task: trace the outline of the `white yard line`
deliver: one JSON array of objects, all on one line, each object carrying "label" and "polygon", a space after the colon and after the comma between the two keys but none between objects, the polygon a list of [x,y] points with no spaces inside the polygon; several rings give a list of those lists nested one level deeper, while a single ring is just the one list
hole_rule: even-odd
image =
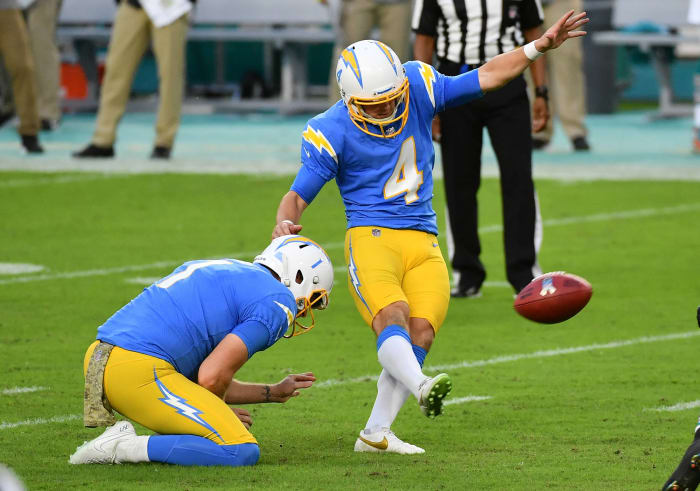
[{"label": "white yard line", "polygon": [[83,418],[82,415],[76,414],[72,414],[70,415],[56,416],[49,418],[37,418],[16,422],[0,422],[0,430],[10,429],[22,426],[33,426],[51,423],[60,423]]},{"label": "white yard line", "polygon": [[680,403],[670,406],[662,406],[654,408],[645,408],[644,411],[668,412],[672,412],[681,411],[694,408],[700,407],[700,400],[696,400],[694,401]]},{"label": "white yard line", "polygon": [[[670,207],[633,210],[572,217],[559,219],[544,220],[544,225],[550,227],[592,222],[619,220],[667,215],[695,211],[700,211],[700,202]],[[59,279],[65,279],[116,274],[132,271],[139,271],[162,268],[181,264],[183,260],[163,261],[141,265],[131,265],[119,267],[47,274],[27,276],[21,276],[0,280],[0,285]],[[493,233],[502,231],[502,225],[492,225],[479,228],[480,233]],[[242,252],[216,257],[252,257],[260,251]],[[344,244],[341,241],[324,245],[327,250],[342,248]]]},{"label": "white yard line", "polygon": [[[700,336],[700,330],[656,336],[648,336],[627,340],[622,340],[605,343],[547,350],[541,350],[530,353],[526,353],[507,355],[502,355],[482,360],[469,361],[467,360],[455,363],[429,366],[424,367],[425,372],[433,372],[452,371],[467,368],[473,368],[512,362],[523,360],[536,359],[607,349],[613,349],[641,344],[660,342]],[[329,379],[314,385],[316,387],[331,387],[366,382],[377,381],[378,375],[366,375],[347,379]]]},{"label": "white yard line", "polygon": [[[616,341],[608,343],[549,350],[542,350],[531,353],[498,356],[490,359],[474,361],[463,361],[458,363],[425,367],[426,371],[451,370],[486,366],[528,359],[543,358],[584,352],[603,349],[612,349],[641,344],[691,338],[700,335],[700,330],[659,336],[648,336],[627,340]],[[32,426],[51,423],[60,423],[80,419],[81,415],[74,414],[49,418],[38,418],[16,422],[0,422],[0,430],[15,428],[21,426]],[[342,386],[356,383],[376,381],[378,377],[374,374],[350,379],[330,379],[314,385],[314,387],[323,388]],[[699,400],[650,410],[663,411],[678,411],[700,406]],[[468,396],[449,400],[445,401],[446,405],[491,399],[493,396]]]},{"label": "white yard line", "polygon": [[492,399],[492,396],[477,396],[471,395],[469,396],[449,399],[444,402],[444,406],[461,404],[463,403],[476,401],[480,401]]},{"label": "white yard line", "polygon": [[48,387],[36,386],[32,386],[30,387],[15,387],[7,389],[3,389],[0,394],[5,395],[10,395],[26,393],[30,393],[40,391],[48,390]]},{"label": "white yard line", "polygon": [[126,175],[110,174],[112,175],[86,175],[70,176],[48,177],[40,177],[33,179],[29,178],[21,179],[11,179],[3,181],[0,181],[0,188],[25,187],[39,185],[49,185],[89,181],[118,178],[130,177]]}]

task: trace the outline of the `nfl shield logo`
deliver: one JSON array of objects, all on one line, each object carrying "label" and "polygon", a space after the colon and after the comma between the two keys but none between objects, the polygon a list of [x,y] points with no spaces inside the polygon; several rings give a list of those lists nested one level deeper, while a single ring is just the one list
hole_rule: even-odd
[{"label": "nfl shield logo", "polygon": [[376,229],[372,229],[372,235],[375,237],[379,237],[381,234],[381,230],[374,228]]}]

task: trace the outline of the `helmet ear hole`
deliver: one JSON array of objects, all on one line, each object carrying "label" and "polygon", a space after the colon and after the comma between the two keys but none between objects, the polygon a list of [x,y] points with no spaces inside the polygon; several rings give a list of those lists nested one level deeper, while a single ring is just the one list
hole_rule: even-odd
[{"label": "helmet ear hole", "polygon": [[304,278],[303,274],[301,270],[298,270],[296,274],[296,276],[295,280],[297,284],[302,284],[304,280]]}]

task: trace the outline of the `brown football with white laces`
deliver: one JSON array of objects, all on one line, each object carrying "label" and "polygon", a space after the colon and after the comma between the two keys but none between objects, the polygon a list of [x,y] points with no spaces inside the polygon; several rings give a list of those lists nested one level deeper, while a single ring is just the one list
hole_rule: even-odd
[{"label": "brown football with white laces", "polygon": [[550,324],[562,322],[574,316],[584,308],[590,299],[593,292],[590,283],[579,276],[563,272],[551,272],[539,276],[531,281],[516,297],[513,308],[522,316],[536,322]]}]

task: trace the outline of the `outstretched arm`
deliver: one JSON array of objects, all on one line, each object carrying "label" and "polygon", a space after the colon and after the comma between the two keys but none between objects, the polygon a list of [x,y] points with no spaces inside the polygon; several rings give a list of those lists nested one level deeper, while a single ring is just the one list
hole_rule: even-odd
[{"label": "outstretched arm", "polygon": [[234,334],[228,334],[201,364],[198,373],[198,384],[221,398],[228,404],[242,404],[272,402],[285,402],[290,398],[300,395],[298,389],[310,387],[315,380],[313,373],[293,374],[286,377],[280,382],[276,384],[260,384],[239,382],[233,379],[234,375],[248,359],[248,349],[242,338]]},{"label": "outstretched arm", "polygon": [[298,223],[304,210],[308,205],[295,191],[289,191],[282,199],[279,206],[276,217],[276,224],[271,235],[273,239],[284,235],[297,234],[301,231],[302,227]]},{"label": "outstretched arm", "polygon": [[541,54],[547,51],[558,47],[567,40],[586,35],[584,31],[576,30],[589,21],[585,12],[574,15],[573,9],[563,16],[538,39],[522,48],[496,56],[478,69],[479,84],[483,92],[493,91],[501,87],[511,80],[519,75]]}]

